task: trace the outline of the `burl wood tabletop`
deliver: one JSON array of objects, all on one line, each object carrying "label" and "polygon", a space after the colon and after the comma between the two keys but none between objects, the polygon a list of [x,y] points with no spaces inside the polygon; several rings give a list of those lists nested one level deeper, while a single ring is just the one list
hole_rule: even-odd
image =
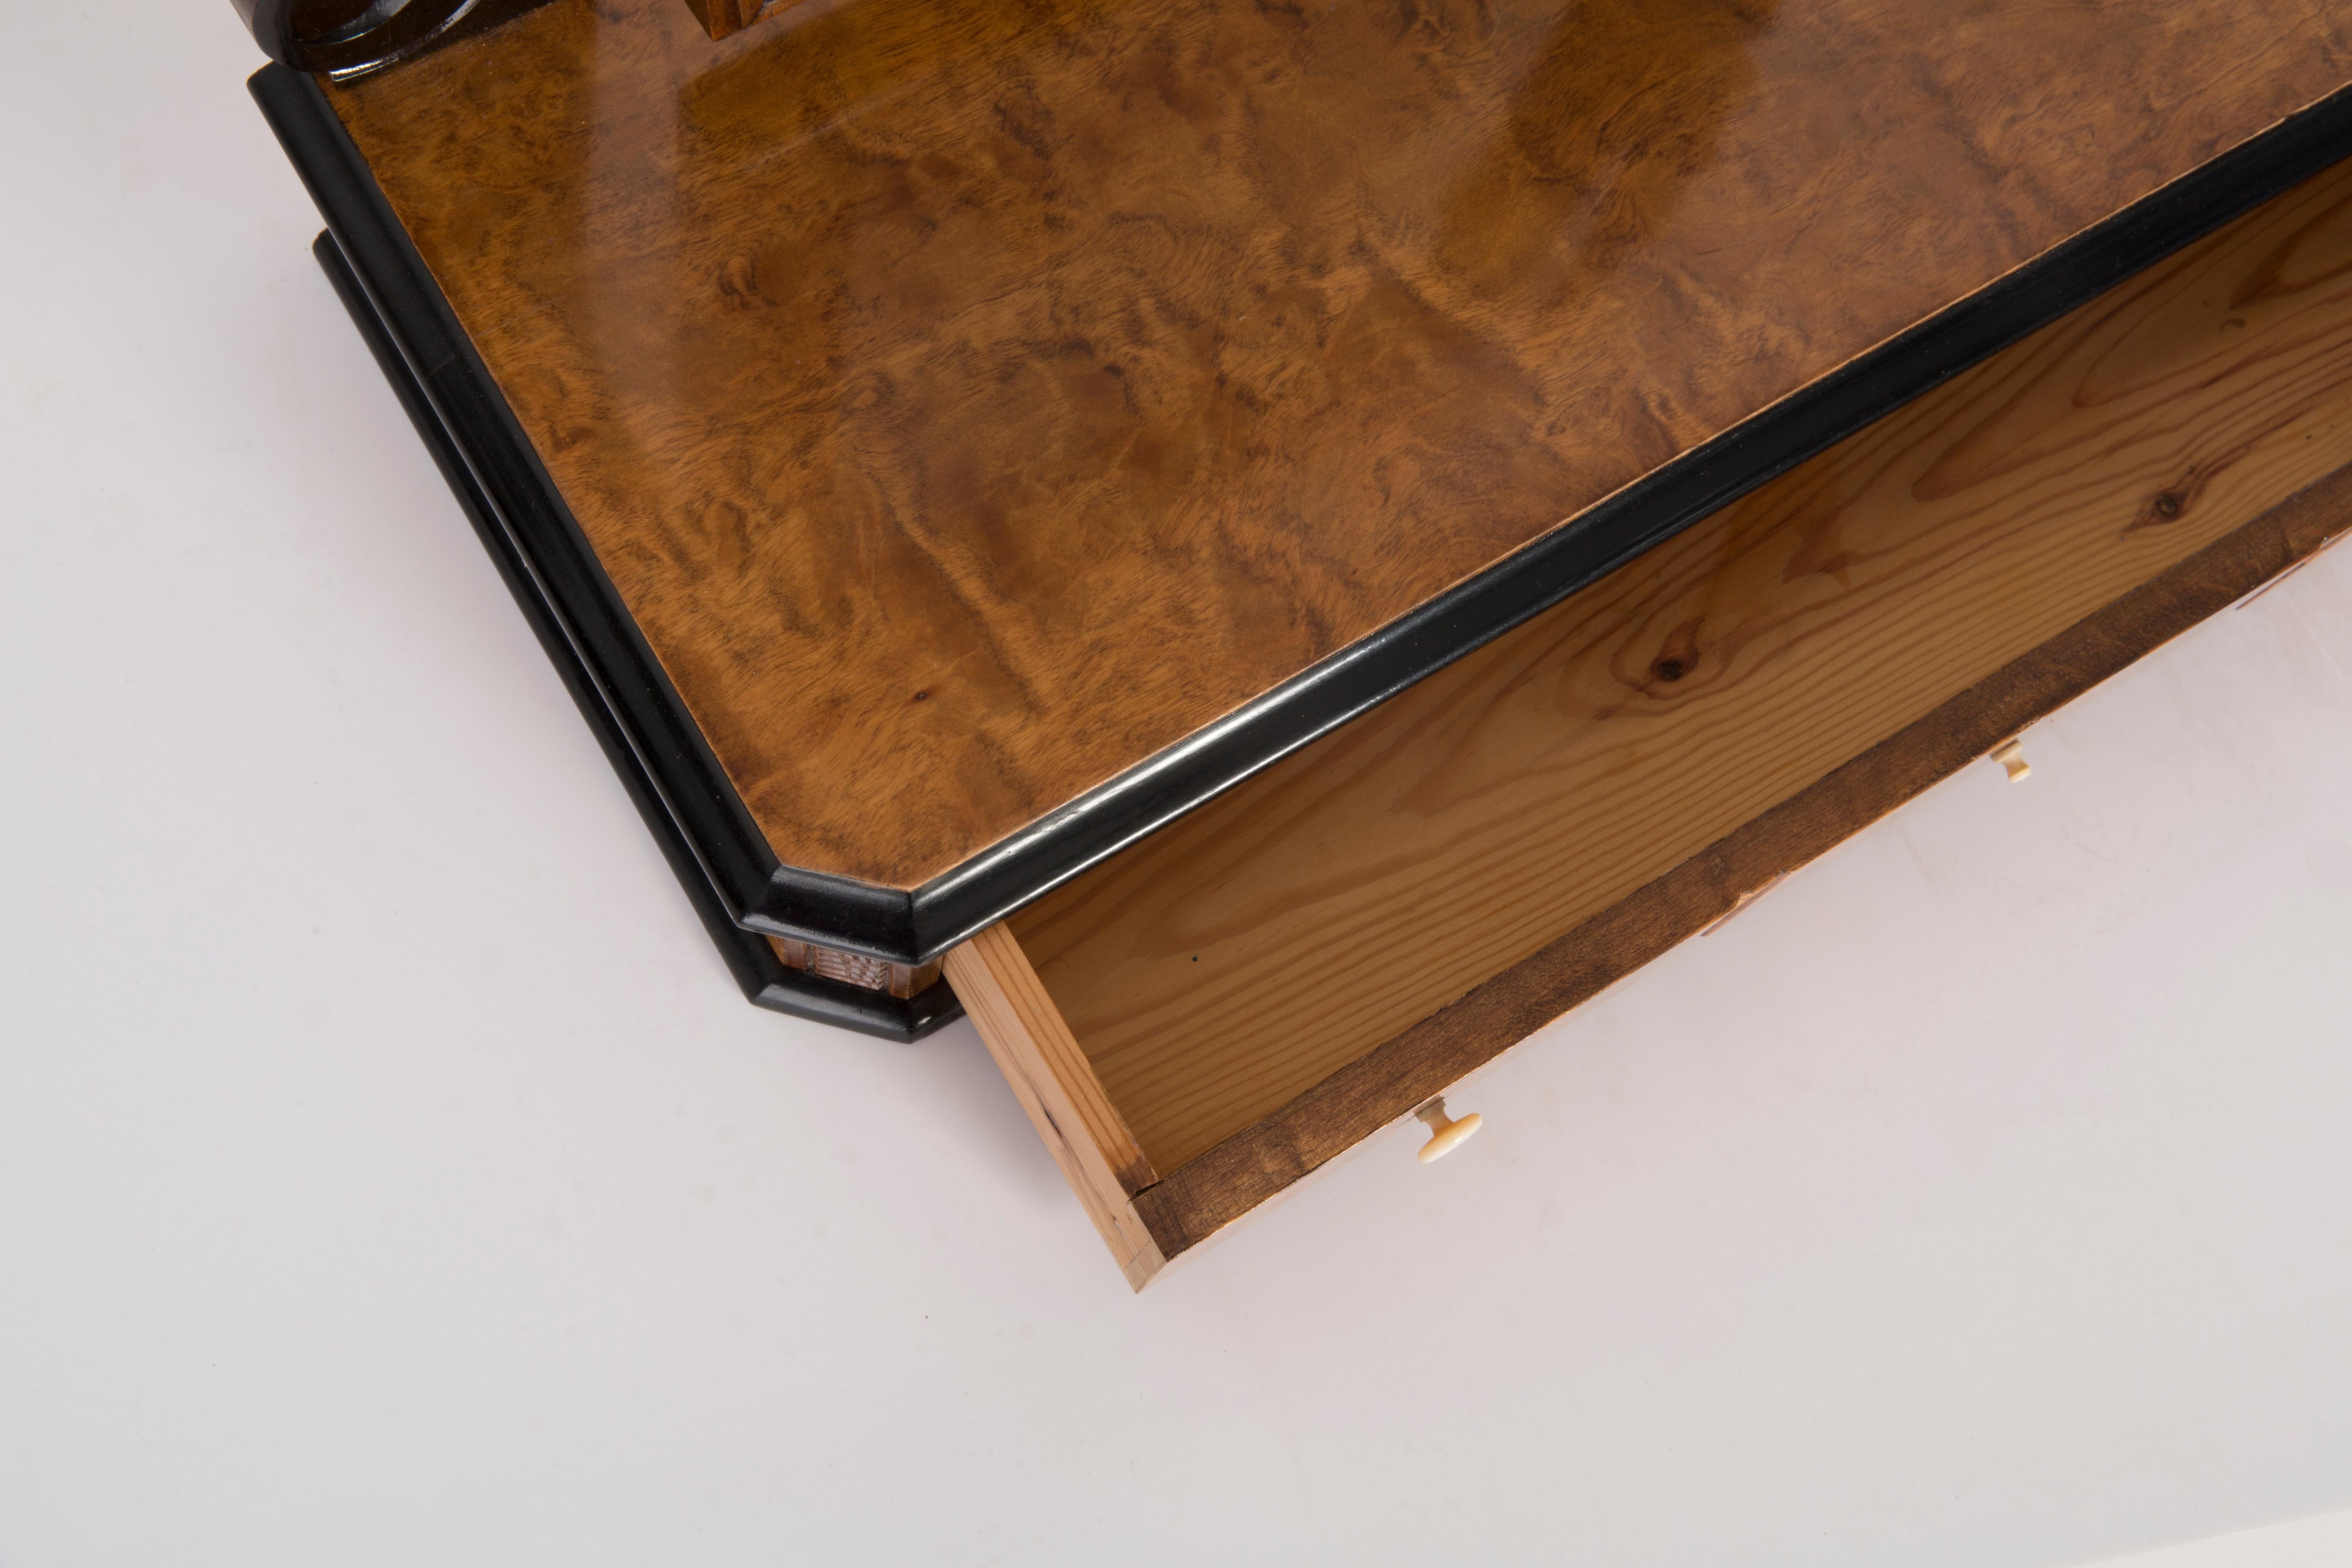
[{"label": "burl wood tabletop", "polygon": [[2352,64],[2352,10],[2305,0],[816,0],[715,47],[677,0],[561,0],[498,29],[331,96],[653,648],[782,862],[911,889],[1513,552],[1594,502],[2342,85]]}]

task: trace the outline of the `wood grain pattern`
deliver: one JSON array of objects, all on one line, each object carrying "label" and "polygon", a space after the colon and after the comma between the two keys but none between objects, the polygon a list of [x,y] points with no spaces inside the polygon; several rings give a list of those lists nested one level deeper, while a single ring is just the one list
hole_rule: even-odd
[{"label": "wood grain pattern", "polygon": [[684,0],[690,12],[713,41],[725,38],[801,0]]},{"label": "wood grain pattern", "polygon": [[1328,1167],[1335,1158],[1550,1022],[1738,908],[1749,892],[1793,871],[1963,767],[1979,764],[1989,746],[2063,706],[2200,621],[2263,589],[2352,531],[2352,468],[2345,468],[2135,590],[1760,816],[1171,1173],[1136,1198],[1136,1208],[1171,1265],[1221,1230]]},{"label": "wood grain pattern", "polygon": [[794,939],[771,937],[766,941],[781,961],[792,968],[902,998],[912,997],[937,981],[942,972],[940,961],[918,966],[892,963]]},{"label": "wood grain pattern", "polygon": [[2352,458],[2352,164],[2325,174],[1801,468],[1013,917],[1018,937],[1154,1165],[1171,1172],[2098,609]]},{"label": "wood grain pattern", "polygon": [[1129,1200],[1158,1179],[1115,1108],[1111,1106],[1018,944],[1002,924],[950,951],[944,961],[947,974],[982,1040],[1133,1288],[1139,1291],[1167,1262]]},{"label": "wood grain pattern", "polygon": [[334,104],[778,858],[898,889],[916,886],[1486,566],[1634,479],[2339,86],[2352,63],[2352,24],[2320,6],[2204,0],[1397,0],[1303,9],[1238,0],[879,0],[797,8],[715,48],[675,0],[561,0],[502,28],[331,93]]}]

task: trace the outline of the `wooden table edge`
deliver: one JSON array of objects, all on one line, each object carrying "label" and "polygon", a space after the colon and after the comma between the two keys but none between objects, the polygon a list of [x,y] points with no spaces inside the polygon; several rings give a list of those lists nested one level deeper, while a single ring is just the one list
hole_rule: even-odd
[{"label": "wooden table edge", "polygon": [[[430,411],[457,461],[451,484],[499,524],[557,635],[550,656],[577,665],[576,695],[604,709],[599,739],[617,738],[708,886],[708,900],[739,929],[911,965],[927,963],[1041,895],[1639,554],[1787,468],[2340,157],[2352,144],[2352,86],[2329,94],[1700,445],[1359,641],[914,889],[890,889],[779,862],[709,752],[315,79],[273,64],[253,77],[251,89],[313,196],[364,298],[407,371],[415,405]],[[907,1037],[894,1023],[866,1031]]]}]

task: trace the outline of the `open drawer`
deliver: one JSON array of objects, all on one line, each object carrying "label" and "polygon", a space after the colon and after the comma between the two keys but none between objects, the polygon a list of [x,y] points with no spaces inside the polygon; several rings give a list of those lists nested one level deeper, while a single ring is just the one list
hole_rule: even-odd
[{"label": "open drawer", "polygon": [[2352,169],[2329,170],[1931,392],[1062,887],[948,954],[945,973],[1132,1285],[1139,1289],[1171,1260],[1540,1026],[2146,652],[2315,552],[2351,515]]}]

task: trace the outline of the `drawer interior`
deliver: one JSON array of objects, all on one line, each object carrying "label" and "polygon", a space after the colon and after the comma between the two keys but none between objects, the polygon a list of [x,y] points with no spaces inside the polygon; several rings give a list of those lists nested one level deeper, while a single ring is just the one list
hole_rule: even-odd
[{"label": "drawer interior", "polygon": [[[1355,1064],[1534,961],[1742,830],[2035,658],[2083,641],[2101,614],[2204,560],[2352,458],[2352,167],[2327,171],[1842,442],[1040,900],[948,960],[948,973],[1139,1287],[1199,1228],[1153,1226],[1151,1191],[1222,1158]],[[2130,633],[2098,632],[2068,695],[2146,647],[2179,627],[2171,611]],[[1379,1120],[1338,1131],[1344,1143],[1409,1108],[1390,1096]]]}]

